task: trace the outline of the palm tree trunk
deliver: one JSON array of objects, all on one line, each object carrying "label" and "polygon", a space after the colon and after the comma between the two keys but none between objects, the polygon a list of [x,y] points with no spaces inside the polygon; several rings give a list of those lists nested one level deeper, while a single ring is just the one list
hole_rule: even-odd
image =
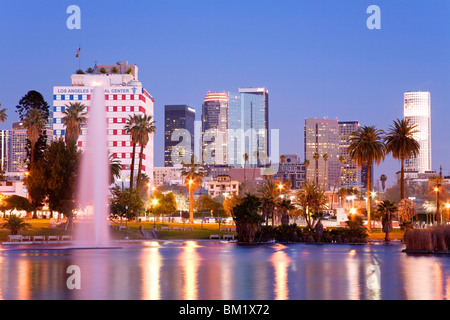
[{"label": "palm tree trunk", "polygon": [[145,145],[141,144],[141,150],[139,156],[139,162],[138,173],[137,178],[136,189],[139,189],[140,185],[139,187],[141,177],[142,163],[143,154],[144,150],[144,146]]},{"label": "palm tree trunk", "polygon": [[30,169],[32,169],[34,161],[35,145],[36,144],[31,144],[31,148],[30,163]]},{"label": "palm tree trunk", "polygon": [[367,199],[366,203],[367,211],[367,215],[368,225],[367,223],[368,232],[371,233],[371,198],[370,200],[371,192],[371,178],[370,180],[371,174],[371,164],[369,164],[367,170],[367,191],[366,195]]},{"label": "palm tree trunk", "polygon": [[401,184],[400,188],[401,198],[400,200],[403,200],[404,198],[404,158],[402,158],[401,161]]},{"label": "palm tree trunk", "polygon": [[133,142],[132,157],[131,169],[130,178],[130,189],[133,189],[133,185],[134,169],[135,159],[136,143]]},{"label": "palm tree trunk", "polygon": [[193,189],[190,183],[189,186],[189,223],[191,223],[191,225],[194,221],[193,202]]}]

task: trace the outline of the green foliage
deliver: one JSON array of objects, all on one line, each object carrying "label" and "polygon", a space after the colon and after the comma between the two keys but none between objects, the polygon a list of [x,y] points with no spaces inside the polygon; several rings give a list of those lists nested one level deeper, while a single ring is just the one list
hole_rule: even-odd
[{"label": "green foliage", "polygon": [[219,202],[212,198],[211,196],[207,195],[200,195],[194,204],[197,211],[207,211],[209,214],[211,211],[214,215],[218,215],[224,212],[223,205]]},{"label": "green foliage", "polygon": [[27,198],[16,195],[12,195],[7,197],[2,201],[4,202],[3,207],[4,210],[14,210],[23,211],[21,210],[27,211],[27,212],[32,210],[32,206],[28,199]]},{"label": "green foliage", "polygon": [[114,219],[120,218],[121,219],[126,218],[124,219],[130,220],[136,217],[137,214],[143,210],[144,204],[138,193],[137,189],[129,189],[121,190],[117,185],[111,189],[110,208],[110,217]]},{"label": "green foliage", "polygon": [[172,192],[166,193],[164,193],[157,191],[153,193],[153,199],[157,199],[157,204],[152,206],[151,210],[154,215],[158,215],[160,216],[167,215],[165,216],[171,215],[177,211],[177,205],[175,196]]},{"label": "green foliage", "polygon": [[238,241],[244,243],[254,243],[256,234],[260,229],[261,225],[264,219],[258,212],[261,205],[261,202],[259,198],[253,195],[247,194],[242,200],[242,201],[233,208],[233,218],[235,222],[238,235]]},{"label": "green foliage", "polygon": [[76,74],[85,74],[85,72],[83,70],[79,69],[77,71],[76,69]]},{"label": "green foliage", "polygon": [[9,229],[12,236],[13,235],[17,235],[20,230],[25,229],[31,227],[30,223],[26,223],[24,219],[16,216],[17,215],[11,215],[7,220],[7,222],[2,225],[2,228]]}]

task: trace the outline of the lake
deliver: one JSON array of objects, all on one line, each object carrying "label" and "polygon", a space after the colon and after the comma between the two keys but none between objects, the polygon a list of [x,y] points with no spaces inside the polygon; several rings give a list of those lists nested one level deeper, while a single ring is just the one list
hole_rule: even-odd
[{"label": "lake", "polygon": [[[450,299],[450,256],[412,255],[401,252],[405,245],[399,243],[355,245],[341,244],[312,245],[308,244],[278,244],[255,246],[240,246],[233,242],[202,240],[189,241],[153,241],[137,243],[120,243],[121,248],[111,249],[66,249],[55,247],[32,247],[4,246],[0,252],[0,298],[8,300],[114,299],[139,300],[305,300],[313,299],[328,300],[385,300],[389,299],[404,300],[418,299],[437,300]],[[71,289],[69,283],[79,283],[80,288]],[[77,268],[77,272],[68,272],[70,266]]]}]

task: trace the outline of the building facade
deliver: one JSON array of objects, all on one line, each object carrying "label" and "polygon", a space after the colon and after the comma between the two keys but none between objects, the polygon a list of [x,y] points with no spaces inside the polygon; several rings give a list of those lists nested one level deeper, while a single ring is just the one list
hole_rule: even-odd
[{"label": "building facade", "polygon": [[2,172],[6,172],[10,171],[10,155],[11,131],[9,130],[0,130],[0,169]]},{"label": "building facade", "polygon": [[228,159],[228,164],[237,167],[258,167],[264,165],[269,155],[269,97],[267,88],[241,88],[236,92],[231,92],[228,94],[229,100],[229,116]]},{"label": "building facade", "polygon": [[432,170],[431,145],[431,107],[430,92],[418,92],[408,92],[404,93],[404,120],[409,119],[411,123],[416,125],[417,132],[412,135],[419,142],[420,148],[419,155],[410,159],[405,159],[405,171],[417,171],[421,173]]},{"label": "building facade", "polygon": [[221,195],[227,196],[233,194],[238,196],[240,181],[231,180],[230,176],[226,175],[219,175],[215,180],[211,180],[207,182],[207,191],[209,196],[214,197]]},{"label": "building facade", "polygon": [[164,166],[171,167],[174,165],[174,161],[179,164],[183,161],[185,162],[189,162],[194,153],[194,134],[195,112],[196,110],[186,105],[165,105],[165,124],[164,139],[165,145]]},{"label": "building facade", "polygon": [[274,179],[282,181],[284,184],[288,179],[291,183],[291,189],[300,189],[302,185],[306,179],[305,165],[300,162],[300,157],[296,154],[288,154],[283,156],[283,160],[280,161],[279,168],[278,172],[274,175]]},{"label": "building facade", "polygon": [[[115,65],[96,65],[93,74],[75,74],[71,76],[72,86],[54,86],[53,91],[53,108],[51,116],[53,120],[52,126],[54,138],[65,137],[65,125],[62,120],[64,116],[64,110],[73,103],[79,102],[86,106],[87,115],[89,119],[92,92],[94,87],[101,87],[104,93],[104,102],[106,110],[107,134],[107,143],[109,151],[113,158],[119,159],[122,165],[122,176],[114,182],[123,187],[129,187],[133,145],[130,135],[126,133],[125,126],[128,118],[136,114],[141,115],[145,114],[154,117],[154,99],[137,79],[138,69],[136,65],[130,65],[119,62]],[[152,133],[144,149],[142,163],[142,173],[147,175],[152,182],[153,178],[153,153],[154,145]],[[83,151],[86,147],[86,140],[89,128],[83,125],[78,141],[78,147]],[[139,152],[135,153],[135,172],[137,173],[139,165]],[[140,145],[135,149],[140,151]]]},{"label": "building facade", "polygon": [[358,121],[339,121],[339,174],[335,184],[333,187],[338,190],[340,187],[344,187],[361,188],[361,170],[358,166],[357,162],[351,159],[350,155],[348,154],[348,150],[350,143],[350,136],[353,132],[357,131],[360,126]]},{"label": "building facade", "polygon": [[314,182],[319,185],[325,190],[329,190],[336,182],[339,176],[339,127],[338,120],[316,119],[310,119],[305,119],[304,136],[305,160],[309,161],[306,175],[306,179]]},{"label": "building facade", "polygon": [[9,159],[10,157],[9,166],[9,172],[23,172],[27,171],[28,166],[27,159],[27,130],[24,126],[22,122],[17,122],[12,124],[12,128],[10,140],[10,144]]},{"label": "building facade", "polygon": [[225,92],[208,92],[204,100],[202,107],[202,116],[201,120],[202,124],[202,142],[203,164],[210,165],[223,165],[227,164],[227,132],[229,124],[229,112],[228,97]]}]

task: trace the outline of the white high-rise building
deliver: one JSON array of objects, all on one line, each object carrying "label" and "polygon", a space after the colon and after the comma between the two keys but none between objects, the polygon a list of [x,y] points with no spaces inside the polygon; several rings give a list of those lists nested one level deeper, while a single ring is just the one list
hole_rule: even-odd
[{"label": "white high-rise building", "polygon": [[410,119],[411,124],[416,124],[417,133],[413,135],[420,145],[420,149],[418,157],[405,160],[405,170],[410,171],[416,171],[422,173],[432,170],[431,153],[431,113],[430,92],[422,92],[408,92],[404,93],[404,119]]},{"label": "white high-rise building", "polygon": [[[101,86],[104,92],[107,127],[107,143],[110,154],[122,163],[122,177],[114,182],[123,187],[128,187],[130,179],[133,146],[130,135],[125,132],[125,124],[130,115],[139,114],[154,115],[154,99],[143,87],[137,76],[138,70],[137,66],[118,62],[117,65],[96,65],[92,74],[75,74],[71,76],[72,86],[55,86],[53,90],[53,111],[51,117],[53,121],[53,135],[55,139],[65,136],[65,125],[62,120],[64,110],[72,103],[80,102],[86,106],[88,118],[91,105],[91,94],[94,86]],[[153,134],[144,149],[142,163],[142,173],[146,174],[151,181],[153,180],[153,169],[154,149]],[[84,125],[78,140],[78,145],[82,151],[86,146],[87,132],[88,128]],[[136,146],[134,176],[136,180],[139,164],[139,158],[140,146]]]}]

